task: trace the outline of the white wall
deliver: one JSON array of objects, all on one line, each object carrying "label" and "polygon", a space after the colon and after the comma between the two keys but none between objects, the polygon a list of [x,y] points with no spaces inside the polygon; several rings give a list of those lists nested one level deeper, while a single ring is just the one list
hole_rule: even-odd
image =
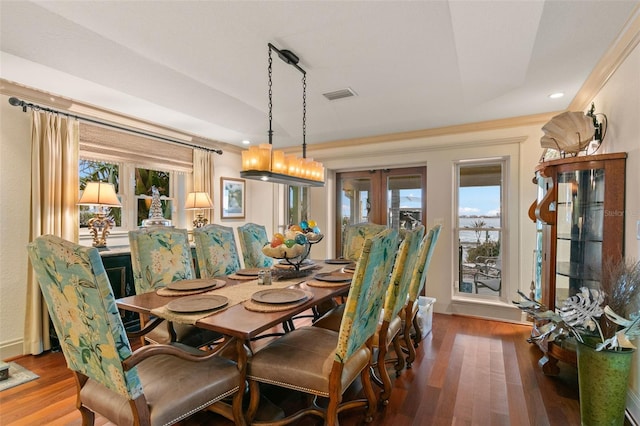
[{"label": "white wall", "polygon": [[8,96],[0,95],[0,266],[0,359],[22,354],[25,308],[26,304],[27,256],[26,246],[29,240],[30,172],[30,127],[29,114],[23,113],[21,109],[11,106],[8,102]]}]

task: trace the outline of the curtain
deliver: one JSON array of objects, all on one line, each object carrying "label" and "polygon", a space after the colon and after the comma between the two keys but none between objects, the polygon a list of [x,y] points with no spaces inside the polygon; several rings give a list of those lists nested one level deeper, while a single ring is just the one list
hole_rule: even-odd
[{"label": "curtain", "polygon": [[[74,242],[78,242],[78,209],[76,205],[79,191],[78,162],[78,121],[47,112],[32,111],[31,121],[32,139],[30,229],[30,241],[41,235],[52,234]],[[28,274],[24,348],[24,354],[38,354],[50,348],[49,317],[39,286],[30,266]]]},{"label": "curtain", "polygon": [[[214,153],[209,151],[195,148],[193,151],[193,191],[200,192],[207,192],[211,198],[212,201],[215,200],[214,195]],[[209,223],[213,223],[213,209],[202,212]]]}]

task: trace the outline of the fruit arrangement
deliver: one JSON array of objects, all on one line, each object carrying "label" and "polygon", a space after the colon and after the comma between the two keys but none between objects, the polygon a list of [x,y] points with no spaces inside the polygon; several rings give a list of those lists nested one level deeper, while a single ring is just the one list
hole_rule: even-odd
[{"label": "fruit arrangement", "polygon": [[279,259],[292,259],[297,258],[302,260],[309,255],[310,244],[319,242],[323,237],[315,221],[311,220],[299,222],[300,224],[291,225],[284,233],[275,233],[270,243],[266,244],[262,249],[263,253],[267,256]]}]

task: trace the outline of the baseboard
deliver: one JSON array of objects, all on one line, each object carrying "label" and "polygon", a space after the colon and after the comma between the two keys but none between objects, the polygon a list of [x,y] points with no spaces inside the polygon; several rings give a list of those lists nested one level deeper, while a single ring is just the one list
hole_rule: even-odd
[{"label": "baseboard", "polygon": [[10,360],[16,357],[23,355],[23,339],[16,339],[12,341],[8,341],[0,343],[0,360]]},{"label": "baseboard", "polygon": [[640,396],[629,390],[627,393],[627,403],[626,416],[629,421],[632,425],[637,426],[640,424]]}]

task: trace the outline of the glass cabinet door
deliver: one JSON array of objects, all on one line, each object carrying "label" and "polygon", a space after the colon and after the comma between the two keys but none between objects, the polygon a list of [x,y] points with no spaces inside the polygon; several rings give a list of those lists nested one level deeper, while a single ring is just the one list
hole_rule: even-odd
[{"label": "glass cabinet door", "polygon": [[604,211],[604,191],[605,169],[587,169],[557,173],[557,213],[556,282],[555,305],[560,306],[565,299],[578,293],[581,287],[586,287],[595,289],[599,288],[602,272],[603,231]]}]

